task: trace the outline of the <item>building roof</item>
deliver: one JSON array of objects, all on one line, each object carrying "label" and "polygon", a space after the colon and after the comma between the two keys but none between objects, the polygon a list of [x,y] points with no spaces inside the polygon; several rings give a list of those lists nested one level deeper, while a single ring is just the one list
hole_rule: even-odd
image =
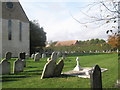
[{"label": "building roof", "polygon": [[57,46],[70,46],[78,44],[78,40],[73,40],[71,41],[59,41],[54,45]]},{"label": "building roof", "polygon": [[12,1],[10,2],[14,5],[13,6],[12,8],[8,8],[7,4],[9,1],[10,0],[6,0],[6,2],[2,2],[2,18],[5,19],[15,19],[25,22],[29,23],[29,20],[27,16],[20,3],[18,0],[15,1],[17,2],[12,2]]}]

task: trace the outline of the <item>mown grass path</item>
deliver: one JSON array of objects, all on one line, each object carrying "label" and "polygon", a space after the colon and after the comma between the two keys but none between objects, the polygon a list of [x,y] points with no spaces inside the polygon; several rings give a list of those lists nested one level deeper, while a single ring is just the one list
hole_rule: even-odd
[{"label": "mown grass path", "polygon": [[[42,59],[38,62],[34,62],[32,58],[31,60],[30,58],[26,60],[27,62],[27,67],[23,70],[25,71],[17,74],[5,75],[2,76],[3,81],[2,84],[3,89],[4,88],[90,88],[90,79],[85,79],[77,77],[74,77],[62,75],[59,77],[50,78],[40,79],[42,72],[44,66],[47,61],[47,58],[43,59]],[[117,54],[91,54],[93,55],[85,54],[75,54],[73,55],[69,55],[64,61],[65,65],[64,66],[63,72],[71,70],[75,67],[76,63],[76,60],[75,60],[77,56],[80,58],[80,63],[81,67],[91,67],[97,64],[101,67],[103,68],[107,68],[109,70],[107,71],[102,73],[102,76],[103,88],[113,88],[115,85],[116,81],[118,77],[118,58]],[[13,61],[17,60],[14,58],[10,60],[11,66],[11,73],[13,69]]]}]

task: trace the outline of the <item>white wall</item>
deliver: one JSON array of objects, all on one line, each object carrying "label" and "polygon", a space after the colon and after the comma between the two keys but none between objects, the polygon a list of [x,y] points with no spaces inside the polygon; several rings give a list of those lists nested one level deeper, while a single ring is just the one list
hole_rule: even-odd
[{"label": "white wall", "polygon": [[22,22],[22,27],[23,25],[22,29],[23,27],[22,36],[22,41],[19,40],[19,22],[21,21],[17,20],[12,20],[12,40],[8,40],[8,26],[7,28],[8,24],[8,20],[3,19],[2,22],[3,20],[2,24],[3,22],[2,27],[3,25],[3,29],[2,36],[3,34],[2,38],[3,42],[2,44],[3,44],[2,52],[3,50],[2,54],[3,58],[4,56],[7,51],[12,52],[12,56],[15,57],[19,56],[18,55],[18,53],[23,52],[29,53],[30,48],[29,47],[30,43],[29,42],[30,37],[29,39],[29,23],[26,23]]},{"label": "white wall", "polygon": [[0,59],[2,56],[2,2],[0,2]]}]

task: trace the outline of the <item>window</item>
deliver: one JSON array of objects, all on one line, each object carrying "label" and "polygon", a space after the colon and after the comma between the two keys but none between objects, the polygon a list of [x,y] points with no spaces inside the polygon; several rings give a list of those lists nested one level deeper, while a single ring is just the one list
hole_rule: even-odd
[{"label": "window", "polygon": [[22,41],[22,22],[19,22],[19,40]]},{"label": "window", "polygon": [[8,20],[8,40],[12,40],[12,21],[10,20]]},{"label": "window", "polygon": [[7,7],[7,8],[12,9],[13,7],[13,3],[12,2],[8,2],[6,3]]}]

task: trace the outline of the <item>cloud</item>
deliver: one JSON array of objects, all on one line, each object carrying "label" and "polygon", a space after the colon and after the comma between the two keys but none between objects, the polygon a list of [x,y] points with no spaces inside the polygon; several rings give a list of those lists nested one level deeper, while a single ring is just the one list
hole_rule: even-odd
[{"label": "cloud", "polygon": [[[74,40],[85,40],[94,38],[98,38],[107,39],[106,31],[108,27],[106,29],[105,25],[104,27],[96,28],[93,27],[98,24],[92,24],[84,25],[77,22],[73,19],[69,12],[70,10],[71,12],[75,18],[81,21],[85,21],[88,20],[88,16],[87,18],[83,13],[80,13],[77,7],[80,5],[76,6],[75,7],[75,4],[73,8],[73,4],[71,8],[71,3],[55,3],[57,2],[51,3],[39,3],[35,1],[33,2],[21,2],[22,5],[30,20],[34,20],[35,19],[39,20],[40,26],[44,28],[44,29],[47,34],[47,40],[57,41]],[[97,9],[96,11],[92,11],[91,15],[92,14],[98,13]]]}]

